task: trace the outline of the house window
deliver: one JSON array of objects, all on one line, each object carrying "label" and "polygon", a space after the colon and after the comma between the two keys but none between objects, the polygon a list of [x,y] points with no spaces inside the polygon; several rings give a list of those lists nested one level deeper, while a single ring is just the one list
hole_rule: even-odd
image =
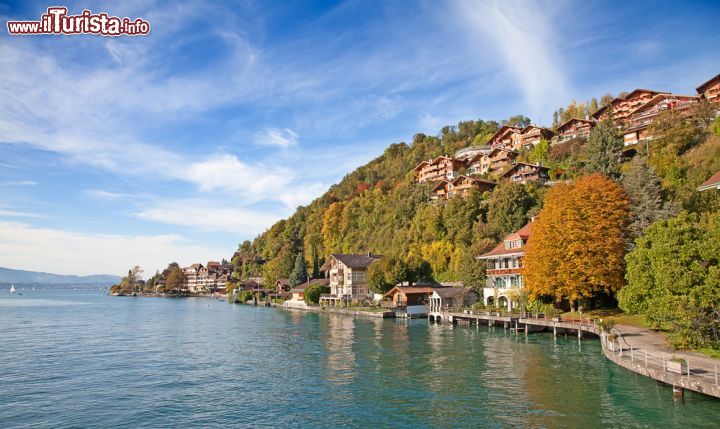
[{"label": "house window", "polygon": [[366,272],[364,271],[355,271],[355,269],[352,273],[352,282],[355,283],[365,283],[366,279]]}]

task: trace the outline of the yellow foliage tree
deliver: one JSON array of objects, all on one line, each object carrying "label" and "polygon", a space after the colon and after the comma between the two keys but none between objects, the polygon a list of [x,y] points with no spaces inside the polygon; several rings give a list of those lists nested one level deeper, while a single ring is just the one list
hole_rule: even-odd
[{"label": "yellow foliage tree", "polygon": [[448,269],[455,250],[453,244],[444,240],[435,241],[421,246],[421,255],[424,260],[428,261],[434,273],[438,274],[446,272]]},{"label": "yellow foliage tree", "polygon": [[626,235],[629,216],[629,203],[628,198],[621,186],[599,173],[579,179],[572,184],[558,184],[549,191],[537,220],[531,226],[531,236],[525,256],[525,277],[527,289],[531,297],[548,296],[554,297],[556,301],[567,299],[572,305],[580,299],[591,298],[602,292],[615,293],[624,283],[624,256],[626,248]]}]

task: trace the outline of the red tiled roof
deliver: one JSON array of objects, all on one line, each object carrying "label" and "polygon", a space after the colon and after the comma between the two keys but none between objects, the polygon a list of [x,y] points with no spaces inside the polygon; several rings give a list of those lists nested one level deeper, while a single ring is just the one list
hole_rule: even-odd
[{"label": "red tiled roof", "polygon": [[720,171],[718,171],[707,180],[701,184],[698,188],[699,191],[706,190],[718,187],[720,187]]},{"label": "red tiled roof", "polygon": [[707,89],[705,88],[714,82],[714,81],[719,80],[720,80],[720,74],[718,74],[696,88],[696,91],[700,94],[705,93],[703,92]]},{"label": "red tiled roof", "polygon": [[525,249],[521,248],[517,248],[507,249],[505,246],[505,241],[510,240],[515,240],[519,238],[525,240],[529,239],[530,235],[530,226],[532,222],[530,222],[515,232],[507,236],[493,249],[491,251],[480,256],[480,258],[484,258],[494,256],[506,255],[513,254],[523,253]]}]

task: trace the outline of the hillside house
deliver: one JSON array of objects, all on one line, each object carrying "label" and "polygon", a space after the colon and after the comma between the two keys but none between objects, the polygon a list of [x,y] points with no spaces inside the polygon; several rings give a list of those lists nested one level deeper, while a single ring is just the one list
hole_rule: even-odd
[{"label": "hillside house", "polygon": [[437,183],[433,190],[433,199],[437,199],[444,200],[453,198],[457,196],[464,198],[468,196],[472,189],[477,189],[482,193],[492,191],[496,185],[493,181],[486,180],[462,175],[456,178],[455,180],[451,181],[444,180]]},{"label": "hillside house", "polygon": [[697,189],[699,191],[716,190],[720,190],[720,171],[718,171],[707,180],[700,185]]},{"label": "hillside house", "polygon": [[697,93],[703,98],[709,102],[720,102],[720,74],[717,75],[701,85],[696,89]]},{"label": "hillside house", "polygon": [[612,120],[619,125],[623,125],[628,120],[630,115],[637,109],[649,101],[658,94],[671,94],[668,92],[658,91],[643,89],[636,89],[624,97],[617,97],[591,115],[598,121]]},{"label": "hillside house", "polygon": [[493,149],[493,150],[488,157],[489,159],[488,173],[493,174],[499,174],[514,164],[514,161],[518,154],[515,150],[507,149],[498,147]]},{"label": "hillside house", "polygon": [[486,286],[483,290],[484,304],[488,306],[494,305],[512,310],[515,304],[513,300],[514,291],[524,287],[524,278],[522,271],[524,266],[523,261],[526,246],[530,237],[530,222],[517,231],[509,235],[491,251],[477,258],[486,261]]},{"label": "hillside house", "polygon": [[497,147],[510,149],[517,146],[518,147],[520,146],[519,142],[521,141],[521,128],[519,127],[507,125],[503,125],[498,130],[485,144],[493,148],[497,148]]},{"label": "hillside house", "polygon": [[681,112],[687,112],[691,106],[700,101],[700,97],[696,96],[687,96],[663,93],[658,94],[646,103],[637,108],[626,120],[626,125],[623,130],[624,142],[626,146],[653,139],[649,132],[649,128],[653,121],[660,113],[670,110],[675,110]]},{"label": "hillside house", "polygon": [[556,135],[552,138],[552,143],[556,144],[580,138],[587,139],[592,129],[595,125],[595,121],[584,119],[574,118],[567,121],[558,127]]},{"label": "hillside house", "polygon": [[470,158],[467,162],[468,166],[467,170],[467,174],[479,175],[483,175],[489,173],[490,161],[490,156],[489,156],[492,151],[492,148],[489,152],[476,154],[473,158]]},{"label": "hillside house", "polygon": [[321,268],[321,271],[327,272],[329,280],[330,294],[322,298],[327,304],[336,305],[357,301],[363,301],[372,299],[372,295],[367,284],[367,271],[369,266],[381,259],[381,256],[368,253],[367,255],[361,254],[331,254],[327,259]]},{"label": "hillside house", "polygon": [[419,164],[414,169],[416,180],[419,183],[429,182],[440,180],[453,180],[459,174],[458,170],[466,165],[463,161],[444,156],[440,156],[432,160],[424,161]]},{"label": "hillside house", "polygon": [[472,159],[478,155],[490,153],[489,152],[493,149],[489,146],[470,146],[459,150],[454,154],[454,158],[461,161],[465,162],[466,164]]},{"label": "hillside house", "polygon": [[521,130],[520,134],[521,138],[521,147],[514,149],[518,150],[521,148],[533,147],[537,145],[541,140],[545,140],[550,141],[555,134],[552,130],[546,128],[533,125],[529,125]]},{"label": "hillside house", "polygon": [[538,164],[534,164],[519,162],[514,165],[504,172],[500,177],[503,180],[513,183],[518,183],[525,184],[530,181],[536,181],[542,183],[549,181],[549,169]]},{"label": "hillside house", "polygon": [[430,296],[429,301],[429,307],[431,312],[435,312],[453,309],[461,309],[472,305],[478,301],[478,293],[467,287],[461,286],[459,287],[452,287],[436,288]]}]

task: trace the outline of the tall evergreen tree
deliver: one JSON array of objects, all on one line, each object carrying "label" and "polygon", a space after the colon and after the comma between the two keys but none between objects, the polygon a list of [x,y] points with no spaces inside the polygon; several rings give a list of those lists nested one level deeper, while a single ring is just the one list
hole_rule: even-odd
[{"label": "tall evergreen tree", "polygon": [[299,252],[296,257],[294,267],[289,277],[289,284],[291,288],[293,288],[301,284],[306,282],[308,279],[307,267],[302,252]]},{"label": "tall evergreen tree", "polygon": [[619,177],[619,160],[624,146],[623,139],[614,125],[609,122],[602,122],[591,131],[586,149],[587,153],[587,158],[586,168],[589,173],[598,173],[613,178]]},{"label": "tall evergreen tree", "polygon": [[674,215],[676,210],[674,206],[663,199],[663,192],[660,180],[642,156],[636,156],[630,164],[630,168],[624,175],[622,179],[622,185],[630,199],[632,213],[629,228],[629,238],[634,240],[640,236],[647,227],[655,221],[668,218]]}]

